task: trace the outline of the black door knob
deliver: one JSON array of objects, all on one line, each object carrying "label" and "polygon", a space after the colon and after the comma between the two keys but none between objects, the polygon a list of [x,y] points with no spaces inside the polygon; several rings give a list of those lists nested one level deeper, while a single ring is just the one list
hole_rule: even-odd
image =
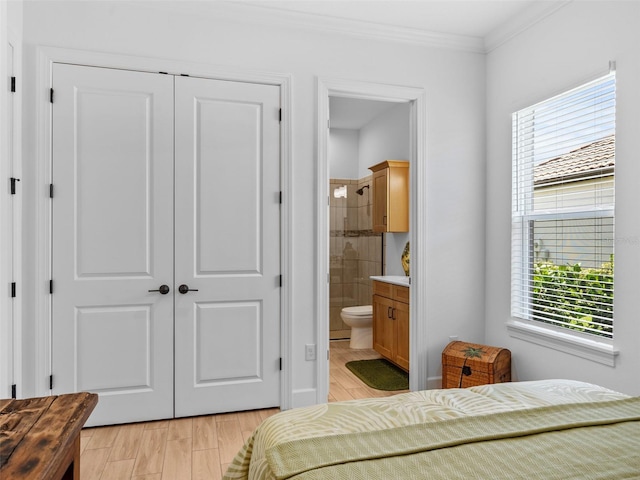
[{"label": "black door knob", "polygon": [[198,289],[190,289],[187,284],[183,284],[178,287],[178,291],[182,294],[185,294],[191,291],[198,291]]},{"label": "black door knob", "polygon": [[157,289],[151,290],[147,290],[150,292],[158,292],[163,295],[169,294],[170,288],[168,285],[163,284]]}]

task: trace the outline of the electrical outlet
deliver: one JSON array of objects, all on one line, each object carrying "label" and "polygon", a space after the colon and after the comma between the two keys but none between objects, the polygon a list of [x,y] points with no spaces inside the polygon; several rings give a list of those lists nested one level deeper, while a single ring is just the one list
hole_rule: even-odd
[{"label": "electrical outlet", "polygon": [[305,360],[308,361],[316,360],[316,345],[314,344],[306,344],[305,347]]}]

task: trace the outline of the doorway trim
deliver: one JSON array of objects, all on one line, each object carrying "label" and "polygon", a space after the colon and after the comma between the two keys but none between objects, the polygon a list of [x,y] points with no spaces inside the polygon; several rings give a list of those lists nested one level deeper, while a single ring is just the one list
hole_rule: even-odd
[{"label": "doorway trim", "polygon": [[35,182],[38,195],[36,201],[36,246],[35,271],[36,275],[35,310],[35,396],[42,396],[50,393],[48,382],[52,367],[51,356],[51,300],[49,292],[49,284],[51,277],[51,200],[49,196],[49,185],[52,180],[52,127],[50,95],[53,63],[64,63],[157,73],[162,72],[221,80],[277,85],[280,89],[282,116],[280,132],[280,188],[282,195],[280,237],[281,271],[283,278],[281,292],[280,345],[282,361],[282,370],[280,380],[280,409],[290,409],[293,402],[291,354],[292,350],[291,317],[293,293],[292,224],[293,215],[291,170],[292,114],[291,75],[228,68],[207,64],[175,60],[104,53],[53,47],[37,47],[36,106],[37,165]]},{"label": "doorway trim", "polygon": [[[328,210],[329,190],[328,146],[329,136],[329,96],[411,104],[410,119],[410,186],[411,190],[410,201],[411,283],[410,294],[410,353],[411,363],[410,388],[413,392],[427,387],[427,321],[425,296],[418,294],[422,285],[426,285],[426,176],[427,165],[426,148],[426,105],[425,90],[421,88],[382,84],[335,78],[317,78],[318,117],[317,122],[317,250],[317,330],[316,334],[318,355],[317,368],[317,403],[326,403],[329,391],[329,218]],[[322,352],[326,352],[326,360]]]}]

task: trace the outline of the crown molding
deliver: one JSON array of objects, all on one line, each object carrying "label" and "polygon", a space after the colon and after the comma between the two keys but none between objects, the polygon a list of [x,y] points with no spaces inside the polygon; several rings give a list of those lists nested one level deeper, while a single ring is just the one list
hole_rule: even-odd
[{"label": "crown molding", "polygon": [[[406,43],[420,46],[452,49],[484,54],[484,42],[481,37],[477,37],[434,32],[411,28],[380,24],[376,23],[286,10],[243,1],[241,6],[237,2],[232,5],[246,7],[243,11],[245,19],[248,12],[252,11],[261,13],[261,15],[280,25],[295,26],[308,30],[312,29],[321,32],[331,32],[353,37]],[[233,3],[225,1],[226,5]]]},{"label": "crown molding", "polygon": [[262,5],[258,3],[233,0],[219,0],[214,2],[191,2],[187,1],[165,2],[134,2],[142,7],[166,10],[178,14],[195,14],[201,16],[205,15],[218,20],[271,27],[299,29],[323,33],[333,33],[363,39],[397,42],[426,47],[442,48],[477,53],[484,53],[484,40],[480,37],[467,36],[441,33],[375,23],[293,11]]},{"label": "crown molding", "polygon": [[560,0],[556,1],[537,1],[532,3],[528,8],[506,22],[486,35],[484,39],[484,52],[489,53],[510,40],[572,2],[574,0]]},{"label": "crown molding", "polygon": [[481,37],[451,34],[342,18],[294,11],[261,4],[255,0],[217,0],[212,2],[183,0],[171,1],[155,1],[135,0],[131,2],[143,7],[169,11],[175,14],[204,16],[221,21],[280,28],[287,28],[324,33],[332,33],[356,38],[410,44],[418,46],[487,54],[575,0],[567,0],[535,1],[527,8],[485,36]]}]

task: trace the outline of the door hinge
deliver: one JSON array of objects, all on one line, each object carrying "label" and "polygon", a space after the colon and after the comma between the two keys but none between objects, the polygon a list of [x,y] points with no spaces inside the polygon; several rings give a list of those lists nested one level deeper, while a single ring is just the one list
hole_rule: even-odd
[{"label": "door hinge", "polygon": [[53,390],[53,375],[50,375],[49,380],[49,389],[52,390]]},{"label": "door hinge", "polygon": [[52,294],[53,294],[53,280],[51,279],[49,283],[49,293]]},{"label": "door hinge", "polygon": [[11,284],[11,298],[15,298],[16,296],[16,284],[17,283],[13,282]]},{"label": "door hinge", "polygon": [[54,188],[53,184],[50,184],[49,189],[49,197],[52,198],[54,197]]},{"label": "door hinge", "polygon": [[279,370],[282,371],[282,357],[280,357],[279,360]]},{"label": "door hinge", "polygon": [[279,122],[282,122],[282,110],[280,107],[279,112]]},{"label": "door hinge", "polygon": [[17,386],[16,384],[12,384],[11,387],[11,397],[12,399],[16,399],[17,397]]},{"label": "door hinge", "polygon": [[16,182],[20,181],[21,180],[13,177],[11,177],[10,180],[10,191],[11,195],[15,195],[16,193]]},{"label": "door hinge", "polygon": [[281,190],[279,193],[279,204],[282,204],[283,202],[283,193]]},{"label": "door hinge", "polygon": [[50,103],[54,104],[54,90],[52,87],[50,90]]},{"label": "door hinge", "polygon": [[283,276],[281,273],[279,276],[279,286],[282,287],[283,283]]},{"label": "door hinge", "polygon": [[12,76],[10,82],[10,91],[13,93],[17,92],[16,91],[16,77]]}]

